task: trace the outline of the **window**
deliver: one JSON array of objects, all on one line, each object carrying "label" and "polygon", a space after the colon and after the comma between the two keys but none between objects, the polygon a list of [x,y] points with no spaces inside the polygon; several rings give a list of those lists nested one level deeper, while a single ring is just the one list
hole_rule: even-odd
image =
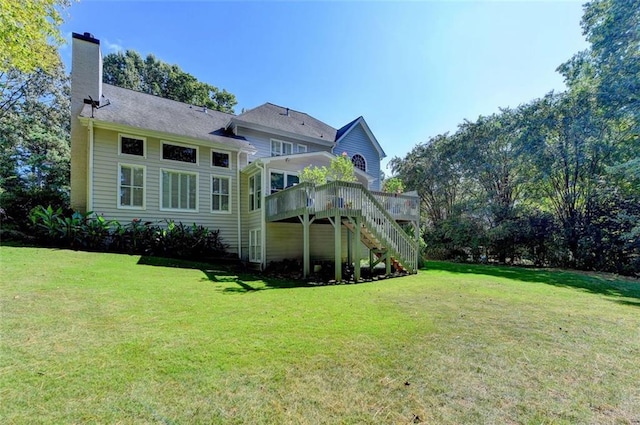
[{"label": "window", "polygon": [[231,212],[230,177],[212,176],[211,185],[212,183],[212,207],[211,205],[212,212]]},{"label": "window", "polygon": [[192,211],[197,211],[197,194],[198,186],[197,181],[198,177],[197,173],[188,173],[176,171],[161,170],[161,205],[162,209],[172,209]]},{"label": "window", "polygon": [[255,230],[250,230],[249,235],[249,262],[262,262],[262,256],[261,247],[262,249],[261,233],[262,233],[260,229],[253,229]]},{"label": "window", "polygon": [[357,168],[365,172],[366,172],[366,161],[365,159],[362,155],[358,154],[354,154],[352,158],[352,162],[356,168]]},{"label": "window", "polygon": [[292,186],[299,183],[299,177],[296,175],[283,172],[271,172],[270,185],[271,183],[271,192],[272,194],[284,189]]},{"label": "window", "polygon": [[275,140],[271,140],[271,156],[277,156],[288,155],[292,154],[293,149],[293,145],[292,143]]},{"label": "window", "polygon": [[145,157],[145,139],[141,138],[124,135],[120,134],[119,137],[119,153],[122,154],[140,156]]},{"label": "window", "polygon": [[124,208],[143,209],[145,205],[145,167],[135,165],[119,164],[119,178],[118,191],[119,195],[118,208]]},{"label": "window", "polygon": [[297,144],[297,152],[300,153],[306,153],[308,150],[306,145]]},{"label": "window", "polygon": [[226,168],[230,168],[230,154],[225,152],[213,151],[212,149],[211,154],[212,152],[211,165],[214,167]]},{"label": "window", "polygon": [[249,207],[250,211],[257,210],[261,208],[261,193],[262,191],[261,174],[259,173],[249,177]]},{"label": "window", "polygon": [[163,142],[162,145],[162,159],[167,160],[177,161],[190,163],[197,164],[197,147],[183,145],[171,144]]}]

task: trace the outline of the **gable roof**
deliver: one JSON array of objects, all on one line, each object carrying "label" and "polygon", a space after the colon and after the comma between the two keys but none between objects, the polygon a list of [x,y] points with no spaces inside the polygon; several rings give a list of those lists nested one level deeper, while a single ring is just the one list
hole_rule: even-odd
[{"label": "gable roof", "polygon": [[[269,157],[265,157],[259,158],[252,162],[248,167],[243,170],[243,173],[251,174],[256,167],[257,169],[257,164],[269,164],[275,162],[283,162],[281,161],[289,162],[291,161],[299,163],[307,163],[304,165],[310,165],[306,161],[311,158],[322,158],[326,160],[328,164],[337,157],[335,154],[325,151],[318,151],[314,152],[300,153],[295,154]],[[354,167],[354,171],[356,175],[369,182],[376,180],[376,178],[361,170]]]},{"label": "gable roof", "polygon": [[212,142],[236,150],[255,152],[255,148],[243,138],[228,134],[225,130],[225,125],[233,115],[213,110],[208,110],[180,102],[103,83],[103,100],[100,108],[92,108],[90,104],[85,104],[79,116],[87,119],[92,117],[99,122],[104,122],[183,137],[187,137]]},{"label": "gable roof", "polygon": [[371,141],[373,145],[377,151],[380,158],[381,159],[386,157],[386,154],[377,140],[371,131],[368,125],[362,116],[360,116],[354,120],[344,126],[337,131],[336,142],[336,148],[339,144],[347,135],[350,132],[359,124],[360,124]]},{"label": "gable roof", "polygon": [[320,143],[333,143],[336,139],[336,129],[329,125],[305,113],[270,103],[265,104],[249,110],[237,116],[232,118],[230,124],[258,128],[263,127],[278,130],[282,132],[298,136],[315,139]]}]

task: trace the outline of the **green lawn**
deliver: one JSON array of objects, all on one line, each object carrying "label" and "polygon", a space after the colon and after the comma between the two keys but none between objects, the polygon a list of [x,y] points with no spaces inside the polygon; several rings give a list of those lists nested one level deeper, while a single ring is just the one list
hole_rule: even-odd
[{"label": "green lawn", "polygon": [[432,263],[416,276],[355,285],[304,287],[294,283],[229,273],[222,268],[130,256],[4,246],[0,248],[0,424],[65,423],[175,424],[214,423],[333,424],[337,423],[530,424],[640,424],[640,282],[563,272]]}]

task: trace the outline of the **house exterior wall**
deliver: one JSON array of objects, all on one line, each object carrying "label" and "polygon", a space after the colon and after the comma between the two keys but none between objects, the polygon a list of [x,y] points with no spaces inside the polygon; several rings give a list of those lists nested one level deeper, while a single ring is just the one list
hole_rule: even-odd
[{"label": "house exterior wall", "polygon": [[271,156],[271,139],[281,140],[279,141],[289,142],[293,144],[293,153],[297,153],[297,149],[298,145],[305,145],[307,148],[307,152],[314,152],[323,151],[330,152],[332,147],[324,146],[304,141],[290,137],[275,135],[260,131],[239,127],[237,131],[238,135],[245,137],[247,141],[253,145],[258,150],[255,154],[249,156],[249,161],[252,162],[258,158],[269,157]]},{"label": "house exterior wall", "polygon": [[256,170],[255,172],[249,173],[241,173],[241,187],[240,191],[241,209],[241,250],[242,254],[241,259],[244,261],[249,261],[249,234],[251,230],[259,229],[263,229],[263,220],[262,216],[264,207],[264,193],[266,190],[264,178],[262,182],[262,191],[261,208],[253,211],[249,211],[249,177],[253,176],[259,173],[261,174],[263,170]]},{"label": "house exterior wall", "polygon": [[[267,232],[266,263],[288,259],[295,259],[302,262],[303,256],[303,228],[301,223],[267,223],[266,228]],[[328,224],[312,224],[310,227],[310,257],[312,261],[333,261],[335,253],[334,250],[334,230],[332,225]],[[347,256],[347,229],[342,225],[341,232],[342,259],[345,260]]]},{"label": "house exterior wall", "polygon": [[378,152],[366,133],[361,124],[357,124],[354,128],[349,131],[334,149],[335,154],[340,154],[346,151],[350,158],[357,154],[359,154],[365,158],[367,167],[366,172],[376,179],[370,183],[369,189],[374,190],[380,190],[380,158]]},{"label": "house exterior wall", "polygon": [[[94,134],[93,211],[109,219],[116,219],[123,223],[129,222],[135,218],[145,221],[159,221],[170,219],[188,225],[195,223],[213,229],[219,229],[223,242],[229,245],[229,252],[237,252],[238,240],[238,218],[236,172],[237,153],[230,152],[231,169],[223,169],[211,166],[211,146],[203,145],[198,146],[198,164],[186,163],[161,159],[161,141],[179,143],[181,142],[145,136],[143,132],[139,134],[121,133],[146,139],[146,157],[119,154],[119,132],[95,127]],[[198,194],[197,199],[197,210],[193,212],[189,211],[161,210],[160,206],[161,176],[162,169],[197,173]],[[146,167],[145,188],[145,204],[144,209],[119,208],[118,196],[119,164],[141,165]],[[231,213],[211,212],[211,175],[230,177]]]}]

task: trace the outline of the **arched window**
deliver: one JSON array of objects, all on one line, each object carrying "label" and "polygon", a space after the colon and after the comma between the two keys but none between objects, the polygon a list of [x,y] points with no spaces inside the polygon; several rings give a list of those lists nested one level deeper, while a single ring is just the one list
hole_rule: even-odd
[{"label": "arched window", "polygon": [[351,160],[355,167],[365,172],[366,172],[366,161],[364,157],[359,154],[355,154],[352,158]]}]

